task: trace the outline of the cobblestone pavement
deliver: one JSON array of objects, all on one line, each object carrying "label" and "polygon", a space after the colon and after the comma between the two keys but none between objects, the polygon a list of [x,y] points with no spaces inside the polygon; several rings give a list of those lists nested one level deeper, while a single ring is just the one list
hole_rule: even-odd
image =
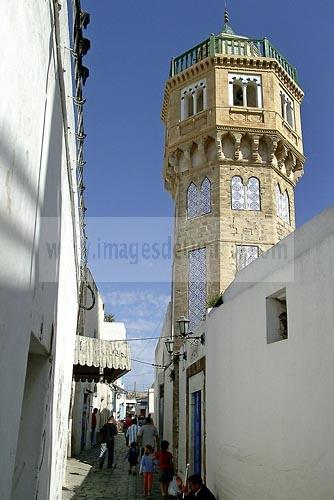
[{"label": "cobblestone pavement", "polygon": [[[76,459],[72,458],[68,460],[67,466],[65,486],[63,488],[62,500],[100,500],[104,499],[121,500],[129,500],[144,499],[142,476],[137,475],[135,476],[128,474],[128,463],[125,457],[127,450],[123,436],[116,436],[114,460],[114,468],[110,470],[106,468],[106,461],[102,470],[99,469],[97,461],[100,447],[95,447],[90,450],[84,452]],[[155,474],[151,500],[161,500],[161,497],[158,478],[158,474]]]}]

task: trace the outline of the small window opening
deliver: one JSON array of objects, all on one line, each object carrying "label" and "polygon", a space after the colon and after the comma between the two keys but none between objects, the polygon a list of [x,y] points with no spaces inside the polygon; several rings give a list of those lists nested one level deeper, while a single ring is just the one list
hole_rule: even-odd
[{"label": "small window opening", "polygon": [[266,309],[267,331],[267,344],[268,344],[288,339],[288,320],[287,307],[286,290],[285,288],[266,298]]},{"label": "small window opening", "polygon": [[234,82],[233,85],[233,104],[236,106],[244,106],[243,93],[243,89],[241,84],[237,82]]},{"label": "small window opening", "polygon": [[257,98],[257,90],[254,84],[250,83],[247,86],[247,106],[250,107],[258,107]]},{"label": "small window opening", "polygon": [[188,94],[185,98],[185,114],[186,118],[191,116],[194,114],[193,103],[193,96],[192,94]]},{"label": "small window opening", "polygon": [[286,119],[289,125],[293,128],[294,124],[293,117],[293,109],[291,104],[292,103],[288,101],[287,104],[286,115]]},{"label": "small window opening", "polygon": [[203,93],[203,89],[199,89],[197,93],[197,112],[199,112],[203,111],[204,107]]}]

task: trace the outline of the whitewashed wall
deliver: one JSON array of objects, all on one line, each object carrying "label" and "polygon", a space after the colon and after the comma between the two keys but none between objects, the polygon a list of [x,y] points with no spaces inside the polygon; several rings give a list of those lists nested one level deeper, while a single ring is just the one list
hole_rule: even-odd
[{"label": "whitewashed wall", "polygon": [[164,370],[160,368],[156,368],[155,375],[154,389],[155,399],[155,424],[161,434],[159,414],[160,385],[164,385],[164,406],[163,429],[162,438],[170,442],[172,449],[173,435],[173,383],[170,377],[170,373],[173,368],[172,364],[170,364],[170,358],[165,348],[164,340],[171,335],[172,328],[171,323],[171,303],[169,303],[167,307],[159,341],[157,343],[155,354],[155,364],[162,366],[170,366]]},{"label": "whitewashed wall", "polygon": [[[0,498],[18,500],[30,498],[56,500],[60,497],[65,461],[73,353],[77,314],[79,243],[75,232],[77,212],[74,175],[75,161],[75,144],[70,59],[68,34],[66,2],[60,1],[58,35],[62,65],[60,72],[61,86],[59,82],[54,23],[54,4],[51,0],[28,3],[22,0],[17,0],[14,9],[10,2],[2,2],[0,21],[0,51],[1,65],[0,94],[0,300],[0,397],[1,401],[0,436]],[[50,258],[45,247],[46,241],[53,245],[58,258]]]},{"label": "whitewashed wall", "polygon": [[[235,281],[224,294],[224,304],[210,313],[207,323],[207,413],[208,463],[208,484],[218,495],[218,499],[297,500],[329,500],[334,498],[334,402],[333,398],[334,374],[334,209],[330,208],[278,244],[285,246],[286,251],[278,259],[277,245],[238,274]],[[266,297],[286,286],[288,317],[288,339],[270,344],[266,342]]]}]

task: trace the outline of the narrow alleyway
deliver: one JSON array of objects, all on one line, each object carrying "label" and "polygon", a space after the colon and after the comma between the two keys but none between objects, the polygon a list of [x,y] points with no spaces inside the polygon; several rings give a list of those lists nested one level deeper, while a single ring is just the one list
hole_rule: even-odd
[{"label": "narrow alleyway", "polygon": [[[142,477],[138,474],[135,476],[128,474],[128,463],[125,458],[127,451],[123,435],[116,436],[114,466],[112,470],[107,469],[105,464],[102,470],[99,469],[97,461],[99,453],[99,446],[84,452],[76,459],[72,458],[68,460],[66,475],[66,483],[63,489],[63,493],[62,500],[100,500],[104,499],[121,500],[132,500],[145,498],[143,493],[142,482]],[[153,490],[151,500],[160,500],[161,496],[159,488],[159,474],[155,474]]]}]

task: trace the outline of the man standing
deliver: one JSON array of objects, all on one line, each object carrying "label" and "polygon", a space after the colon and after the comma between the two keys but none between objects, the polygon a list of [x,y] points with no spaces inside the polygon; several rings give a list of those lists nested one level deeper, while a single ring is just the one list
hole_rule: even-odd
[{"label": "man standing", "polygon": [[115,420],[112,415],[108,420],[108,421],[101,429],[102,443],[101,447],[101,451],[99,459],[99,465],[101,470],[103,468],[104,460],[108,452],[108,456],[107,467],[111,469],[113,465],[114,451],[114,438],[117,433],[117,426]]},{"label": "man standing", "polygon": [[143,426],[139,428],[137,436],[138,440],[138,444],[140,444],[142,449],[142,454],[145,446],[150,445],[153,451],[159,449],[159,438],[157,429],[154,425],[151,417],[147,417]]},{"label": "man standing", "polygon": [[94,444],[95,435],[97,423],[97,417],[98,409],[96,408],[94,408],[91,417],[91,443],[92,447]]}]

